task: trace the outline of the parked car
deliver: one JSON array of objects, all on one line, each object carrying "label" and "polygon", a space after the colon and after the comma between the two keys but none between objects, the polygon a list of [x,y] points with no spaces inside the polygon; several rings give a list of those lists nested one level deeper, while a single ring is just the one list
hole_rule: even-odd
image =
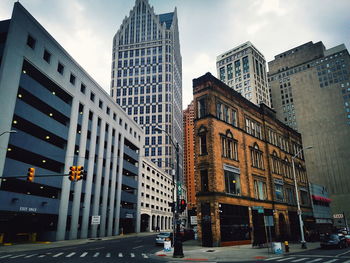
[{"label": "parked car", "polygon": [[350,245],[350,235],[345,235],[346,242],[349,247]]},{"label": "parked car", "polygon": [[157,234],[155,242],[156,245],[163,245],[165,240],[165,239],[170,238],[170,239],[173,244],[173,233],[171,232],[159,232],[161,233]]},{"label": "parked car", "polygon": [[320,244],[321,248],[334,247],[340,248],[344,248],[347,247],[347,241],[344,235],[340,234],[325,234],[320,237]]}]

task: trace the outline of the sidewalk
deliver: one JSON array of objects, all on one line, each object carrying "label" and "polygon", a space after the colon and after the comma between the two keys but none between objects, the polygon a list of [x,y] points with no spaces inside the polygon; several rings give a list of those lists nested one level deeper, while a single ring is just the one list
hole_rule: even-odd
[{"label": "sidewalk", "polygon": [[93,242],[98,242],[100,241],[121,239],[124,238],[138,236],[143,236],[154,235],[157,233],[151,232],[144,232],[140,233],[135,233],[116,236],[97,238],[80,239],[72,240],[67,240],[51,242],[42,242],[24,243],[8,245],[0,245],[0,253],[4,253],[5,252],[9,253],[26,251],[35,250],[55,248],[85,244]]},{"label": "sidewalk", "polygon": [[[252,248],[252,245],[229,246],[227,247],[204,247],[200,246],[199,242],[195,240],[190,240],[183,243],[183,248],[184,258],[173,258],[173,249],[169,252],[160,251],[156,253],[157,258],[167,260],[171,259],[173,261],[213,261],[217,262],[224,261],[234,261],[241,262],[255,260],[260,259],[264,259],[272,257],[279,257],[284,255],[272,254],[271,249],[265,248]],[[314,243],[307,243],[307,249],[301,249],[301,245],[299,243],[293,244],[289,244],[289,253],[284,253],[285,256],[291,253],[295,253],[318,248],[320,247],[319,242]],[[282,247],[284,251],[284,246],[282,243]]]}]

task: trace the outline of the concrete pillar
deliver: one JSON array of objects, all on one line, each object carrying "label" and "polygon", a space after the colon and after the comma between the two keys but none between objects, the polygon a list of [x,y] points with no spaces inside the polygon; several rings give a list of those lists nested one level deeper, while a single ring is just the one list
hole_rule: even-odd
[{"label": "concrete pillar", "polygon": [[[81,179],[80,181],[74,182],[74,192],[72,209],[72,213],[71,226],[69,234],[69,239],[77,239],[78,226],[80,213],[81,202],[81,198],[82,186],[83,182]],[[88,124],[89,110],[87,106],[84,106],[83,112],[81,129],[79,145],[79,149],[78,160],[76,166],[84,166],[85,160],[86,145],[87,137]],[[79,114],[81,114],[80,111]]]},{"label": "concrete pillar", "polygon": [[[95,187],[92,216],[96,216],[100,215],[100,195],[101,187],[102,173],[103,163],[104,151],[105,131],[105,121],[101,118],[99,138],[100,137],[99,143],[97,166],[96,174]],[[91,230],[91,237],[97,237],[97,231],[98,225],[92,225]]]},{"label": "concrete pillar", "polygon": [[91,129],[91,134],[89,152],[89,158],[87,170],[87,175],[85,187],[85,194],[83,204],[83,214],[82,223],[81,234],[81,238],[86,238],[88,237],[88,233],[90,214],[91,194],[93,177],[94,173],[95,152],[96,148],[96,144],[97,124],[97,115],[93,113]]},{"label": "concrete pillar", "polygon": [[106,233],[106,227],[107,207],[107,203],[109,191],[109,181],[110,171],[111,155],[112,135],[112,127],[109,126],[107,142],[106,157],[106,163],[104,171],[104,181],[102,199],[101,220],[100,231],[99,235],[100,237],[104,237]]},{"label": "concrete pillar", "polygon": [[118,135],[117,131],[115,131],[114,142],[113,141],[114,148],[114,152],[112,155],[113,162],[112,164],[111,185],[110,189],[111,187],[109,198],[108,222],[107,227],[107,236],[109,236],[113,235],[113,227],[114,213],[115,203],[116,189],[117,173],[118,153],[118,146],[119,148],[118,141]]},{"label": "concrete pillar", "polygon": [[[60,241],[65,239],[67,219],[69,198],[70,190],[71,183],[67,176],[62,177],[62,187],[61,191],[59,209],[58,218],[58,222],[56,236],[56,240]],[[67,146],[64,169],[64,173],[68,174],[69,168],[73,163],[74,159],[74,154],[76,134],[76,124],[78,119],[79,101],[75,98],[73,98],[71,110],[70,123],[68,134]]]},{"label": "concrete pillar", "polygon": [[115,223],[115,227],[114,231],[115,235],[119,235],[120,215],[121,193],[122,181],[123,162],[124,148],[124,135],[120,134],[121,137],[119,143],[119,152],[120,152],[118,161],[119,171],[118,169],[117,190],[116,195],[115,214],[115,218],[116,222]]},{"label": "concrete pillar", "polygon": [[135,232],[138,233],[140,232],[141,222],[141,196],[142,184],[141,179],[142,173],[141,169],[142,165],[141,150],[142,149],[139,149],[138,154],[138,175],[137,179],[138,181],[137,198],[137,202],[136,221],[136,227]]}]

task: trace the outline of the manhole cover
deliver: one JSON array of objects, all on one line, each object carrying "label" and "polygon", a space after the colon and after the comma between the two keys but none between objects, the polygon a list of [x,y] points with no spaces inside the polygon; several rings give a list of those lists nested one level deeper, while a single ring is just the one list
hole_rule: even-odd
[{"label": "manhole cover", "polygon": [[205,252],[215,252],[215,250],[208,250]]}]

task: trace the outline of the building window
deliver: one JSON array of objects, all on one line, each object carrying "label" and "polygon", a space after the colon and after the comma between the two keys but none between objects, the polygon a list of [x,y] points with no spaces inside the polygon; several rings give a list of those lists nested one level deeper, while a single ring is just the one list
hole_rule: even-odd
[{"label": "building window", "polygon": [[220,80],[224,82],[225,80],[225,68],[223,67],[221,68],[220,68],[219,72],[220,70]]},{"label": "building window", "polygon": [[279,201],[283,202],[284,200],[284,196],[283,185],[278,183],[275,183],[275,192],[276,200]]},{"label": "building window", "polygon": [[260,200],[266,200],[267,198],[267,186],[265,181],[258,180],[254,180],[254,185],[255,197]]},{"label": "building window", "polygon": [[71,72],[70,77],[70,83],[73,85],[75,85],[76,78]]},{"label": "building window", "polygon": [[308,192],[304,190],[300,190],[300,193],[301,205],[309,205],[310,201],[309,197]]},{"label": "building window", "polygon": [[204,98],[202,98],[198,100],[197,104],[198,108],[198,113],[197,111],[198,118],[204,118],[202,117],[206,116],[207,111],[206,108],[206,99]]},{"label": "building window", "polygon": [[226,193],[238,195],[240,194],[240,181],[239,174],[232,172],[233,171],[224,170],[225,188]]},{"label": "building window", "polygon": [[228,130],[227,129],[226,135],[221,135],[222,151],[222,155],[223,157],[235,160],[238,160],[238,151],[237,153],[238,146],[237,139],[236,141],[233,137],[233,134]]},{"label": "building window", "polygon": [[208,178],[208,170],[202,170],[200,171],[201,187],[201,191],[203,192],[207,192],[209,191]]},{"label": "building window", "polygon": [[27,44],[30,48],[34,49],[35,48],[36,40],[30,35],[28,35],[27,38]]},{"label": "building window", "polygon": [[228,80],[231,80],[233,77],[233,68],[232,63],[231,63],[227,65],[227,74]]},{"label": "building window", "polygon": [[207,132],[206,128],[202,126],[199,130],[198,134],[199,142],[199,155],[206,155],[207,153]]},{"label": "building window", "polygon": [[59,62],[57,68],[57,70],[62,76],[64,72],[64,65]]},{"label": "building window", "polygon": [[264,169],[263,160],[263,152],[259,150],[259,148],[257,144],[255,143],[253,147],[250,147],[251,153],[251,159],[252,161],[251,165],[256,168],[260,169]]},{"label": "building window", "polygon": [[43,59],[48,63],[50,63],[51,56],[51,52],[50,54],[47,50],[44,50]]},{"label": "building window", "polygon": [[274,151],[271,157],[272,163],[272,173],[278,174],[282,174],[280,172],[281,169],[280,168],[280,159],[278,157],[276,152]]}]

